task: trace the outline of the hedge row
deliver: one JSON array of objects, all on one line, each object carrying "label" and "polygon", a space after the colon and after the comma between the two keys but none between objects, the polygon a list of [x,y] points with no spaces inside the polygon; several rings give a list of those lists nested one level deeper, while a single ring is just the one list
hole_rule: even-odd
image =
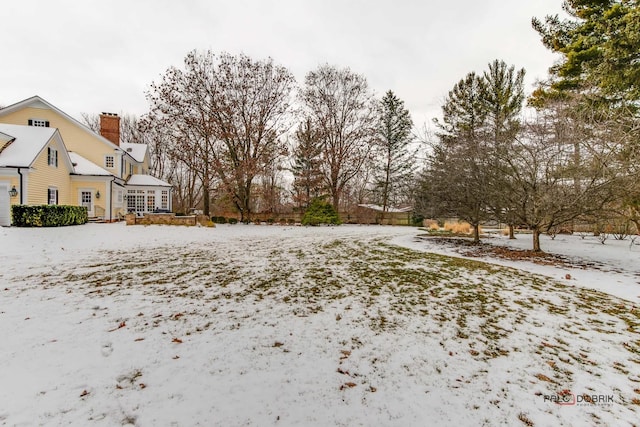
[{"label": "hedge row", "polygon": [[238,223],[238,219],[233,217],[227,218],[223,216],[212,216],[211,218],[212,222],[216,223],[217,224],[224,224],[228,223],[230,224],[234,224]]},{"label": "hedge row", "polygon": [[84,224],[88,222],[88,215],[86,207],[80,206],[54,205],[12,205],[12,225],[19,227],[52,227],[74,225]]}]

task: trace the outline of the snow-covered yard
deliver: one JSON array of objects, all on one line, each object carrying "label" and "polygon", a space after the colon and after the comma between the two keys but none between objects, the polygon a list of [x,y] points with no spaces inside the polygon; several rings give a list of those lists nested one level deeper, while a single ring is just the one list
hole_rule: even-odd
[{"label": "snow-covered yard", "polygon": [[[408,227],[348,226],[317,228],[239,225],[204,228],[126,226],[120,223],[48,229],[0,228],[0,425],[104,425],[169,426],[302,425],[306,426],[521,425],[635,425],[640,417],[640,286],[638,282],[640,247],[568,236],[542,242],[545,249],[594,261],[594,268],[571,268],[498,260],[505,266],[443,255],[454,250],[418,237],[419,231]],[[574,406],[551,402],[566,390],[572,393],[561,396]],[[493,243],[507,244],[505,239],[492,239]],[[529,245],[523,237],[514,244]]]}]

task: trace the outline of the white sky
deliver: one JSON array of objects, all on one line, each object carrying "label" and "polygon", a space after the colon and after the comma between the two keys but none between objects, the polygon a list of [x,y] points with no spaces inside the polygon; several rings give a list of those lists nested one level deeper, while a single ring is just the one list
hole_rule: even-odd
[{"label": "white sky", "polygon": [[292,71],[300,84],[306,73],[324,63],[346,67],[365,76],[378,97],[391,88],[405,102],[417,127],[438,115],[443,99],[454,84],[470,71],[482,72],[494,58],[527,69],[526,91],[530,91],[535,80],[544,78],[555,57],[542,46],[538,35],[531,27],[531,18],[561,12],[561,0],[514,1],[510,0],[460,0],[455,2],[404,0],[388,1],[342,0],[241,0],[229,1],[121,0],[99,1],[75,0],[23,0],[2,5],[2,39],[0,47],[0,104],[5,106],[37,94],[78,119],[81,112],[94,114],[103,111],[141,115],[148,110],[144,92],[171,66],[180,66],[188,51],[211,49],[215,52],[245,53],[257,59],[269,56]]}]

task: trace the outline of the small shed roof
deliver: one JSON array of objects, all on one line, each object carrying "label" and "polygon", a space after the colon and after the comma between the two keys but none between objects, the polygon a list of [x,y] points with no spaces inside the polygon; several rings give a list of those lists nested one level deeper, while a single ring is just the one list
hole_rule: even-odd
[{"label": "small shed roof", "polygon": [[[391,207],[387,207],[386,212],[393,213],[403,213],[412,211],[414,209],[411,207],[399,208]],[[383,207],[378,205],[372,204],[359,204],[358,206],[370,209],[381,212],[383,211]]]}]

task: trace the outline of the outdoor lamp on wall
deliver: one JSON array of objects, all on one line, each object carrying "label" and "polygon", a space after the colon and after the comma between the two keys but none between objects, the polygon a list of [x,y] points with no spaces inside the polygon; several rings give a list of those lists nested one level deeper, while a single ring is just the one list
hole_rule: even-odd
[{"label": "outdoor lamp on wall", "polygon": [[18,194],[18,192],[15,186],[16,185],[12,186],[11,190],[9,190],[9,193],[10,197],[16,197]]},{"label": "outdoor lamp on wall", "polygon": [[100,199],[100,195],[101,197],[99,190],[96,192],[96,199]]}]

